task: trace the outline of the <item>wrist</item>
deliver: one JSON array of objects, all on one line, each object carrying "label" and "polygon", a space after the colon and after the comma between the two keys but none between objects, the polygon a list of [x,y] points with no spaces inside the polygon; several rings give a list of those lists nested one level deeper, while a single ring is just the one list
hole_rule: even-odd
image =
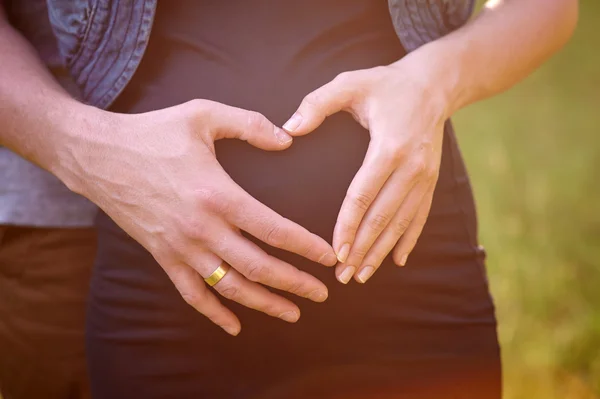
[{"label": "wrist", "polygon": [[445,120],[449,118],[456,112],[470,103],[468,93],[467,79],[464,78],[469,72],[465,71],[464,54],[464,49],[445,41],[439,40],[424,45],[398,62],[410,64],[411,75],[421,84]]},{"label": "wrist", "polygon": [[114,130],[114,122],[111,113],[102,110],[76,101],[72,101],[64,107],[64,114],[57,118],[55,128],[59,133],[54,136],[49,146],[50,155],[47,163],[43,166],[56,176],[71,190],[88,197],[86,187],[90,184],[86,171],[90,165],[86,160],[90,159],[89,153],[95,147],[93,143],[101,140]]}]

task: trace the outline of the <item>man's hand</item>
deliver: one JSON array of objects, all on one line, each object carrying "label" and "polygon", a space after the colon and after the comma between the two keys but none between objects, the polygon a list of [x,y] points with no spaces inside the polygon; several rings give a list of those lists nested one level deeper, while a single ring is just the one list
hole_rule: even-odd
[{"label": "man's hand", "polygon": [[120,115],[99,110],[76,101],[54,80],[29,43],[0,14],[0,52],[3,56],[0,71],[0,143],[56,175],[74,191],[84,195],[97,204],[128,233],[152,253],[178,288],[185,300],[231,334],[238,334],[240,322],[209,290],[202,278],[210,275],[224,261],[232,265],[232,269],[214,288],[223,295],[247,306],[291,322],[298,320],[299,310],[293,303],[268,291],[260,283],[318,301],[327,299],[327,289],[320,281],[288,264],[268,255],[240,234],[243,230],[276,247],[291,251],[327,265],[335,265],[335,253],[325,241],[259,203],[232,181],[215,159],[213,141],[222,138],[239,138],[265,150],[283,150],[291,144],[291,137],[273,125],[261,115],[211,102],[198,100],[167,109],[140,115]]},{"label": "man's hand", "polygon": [[152,253],[188,303],[231,334],[237,335],[241,324],[232,312],[219,302],[203,281],[224,261],[233,267],[214,287],[222,296],[289,322],[296,322],[300,314],[298,307],[288,300],[267,290],[262,284],[320,302],[327,298],[327,287],[314,277],[266,253],[239,232],[243,230],[272,246],[293,252],[330,267],[337,262],[332,248],[321,238],[279,215],[253,198],[229,177],[216,160],[213,141],[223,138],[238,138],[264,150],[283,150],[291,144],[292,138],[259,114],[208,101],[197,100],[167,109],[138,115],[123,115],[97,111],[104,129],[99,132],[91,126],[89,131],[72,137],[62,154],[62,178],[73,190],[86,196],[96,203],[130,235]]},{"label": "man's hand", "polygon": [[326,117],[340,111],[348,111],[364,127],[370,131],[371,141],[363,164],[351,184],[340,211],[334,232],[333,245],[341,264],[337,266],[336,274],[339,281],[346,284],[353,276],[361,283],[366,282],[394,247],[394,262],[402,267],[416,243],[428,216],[439,171],[445,115],[444,103],[428,91],[429,87],[418,78],[425,73],[407,59],[389,66],[343,73],[327,84],[306,96],[296,112],[283,128],[295,136],[307,134],[319,126]]}]

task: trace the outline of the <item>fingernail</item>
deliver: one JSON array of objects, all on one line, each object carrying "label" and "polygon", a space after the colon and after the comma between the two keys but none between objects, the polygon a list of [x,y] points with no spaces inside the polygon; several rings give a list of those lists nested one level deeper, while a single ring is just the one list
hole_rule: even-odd
[{"label": "fingernail", "polygon": [[404,254],[401,259],[400,264],[400,266],[405,266],[407,261],[408,255],[409,254]]},{"label": "fingernail", "polygon": [[374,267],[370,266],[365,266],[367,267],[362,268],[358,274],[357,276],[358,280],[362,283],[364,283],[371,277],[375,270]]},{"label": "fingernail", "polygon": [[295,322],[299,319],[299,315],[297,312],[293,311],[289,311],[283,313],[278,316],[279,318],[287,322],[293,323]]},{"label": "fingernail", "polygon": [[346,284],[348,283],[354,274],[356,270],[356,268],[352,266],[347,266],[342,272],[339,276],[338,278],[341,283]]},{"label": "fingernail", "polygon": [[291,136],[283,130],[278,128],[275,128],[275,135],[280,144],[287,144],[293,140],[292,136]]},{"label": "fingernail", "polygon": [[310,299],[315,302],[322,302],[326,300],[328,296],[327,292],[319,289],[314,291],[309,294],[309,299]]},{"label": "fingernail", "polygon": [[350,246],[348,243],[344,243],[346,244],[343,244],[337,254],[337,258],[339,262],[344,263],[346,260],[349,254]]},{"label": "fingernail", "polygon": [[337,263],[337,259],[336,257],[333,253],[329,252],[328,252],[321,257],[318,262],[326,266],[332,266],[336,264]]},{"label": "fingernail", "polygon": [[302,117],[300,114],[296,113],[283,125],[283,127],[286,131],[291,132],[295,131],[300,125],[302,121]]},{"label": "fingernail", "polygon": [[233,336],[237,336],[239,334],[240,330],[240,329],[234,326],[222,326],[223,329],[229,334]]}]

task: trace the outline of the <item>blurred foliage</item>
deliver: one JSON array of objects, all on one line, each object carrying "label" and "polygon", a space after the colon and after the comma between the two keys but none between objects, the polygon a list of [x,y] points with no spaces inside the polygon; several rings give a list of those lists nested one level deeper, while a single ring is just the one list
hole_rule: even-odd
[{"label": "blurred foliage", "polygon": [[480,238],[488,253],[488,266],[492,291],[496,301],[503,352],[506,399],[575,399],[600,398],[600,177],[600,11],[600,0],[582,0],[580,4],[579,26],[571,42],[546,65],[525,81],[505,94],[472,106],[457,115],[455,122],[462,147],[473,181],[480,220]]}]

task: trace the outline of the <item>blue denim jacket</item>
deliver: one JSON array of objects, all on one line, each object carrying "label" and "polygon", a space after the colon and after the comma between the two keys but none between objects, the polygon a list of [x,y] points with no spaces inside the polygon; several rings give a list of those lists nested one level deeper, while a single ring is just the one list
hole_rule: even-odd
[{"label": "blue denim jacket", "polygon": [[[106,108],[113,102],[131,79],[143,56],[150,34],[155,13],[157,0],[47,0],[48,14],[58,45],[58,49],[63,60],[80,89],[84,101],[100,108]],[[388,0],[390,14],[398,36],[407,51],[411,51],[424,44],[438,38],[463,25],[469,17],[472,11],[474,0]]]}]

